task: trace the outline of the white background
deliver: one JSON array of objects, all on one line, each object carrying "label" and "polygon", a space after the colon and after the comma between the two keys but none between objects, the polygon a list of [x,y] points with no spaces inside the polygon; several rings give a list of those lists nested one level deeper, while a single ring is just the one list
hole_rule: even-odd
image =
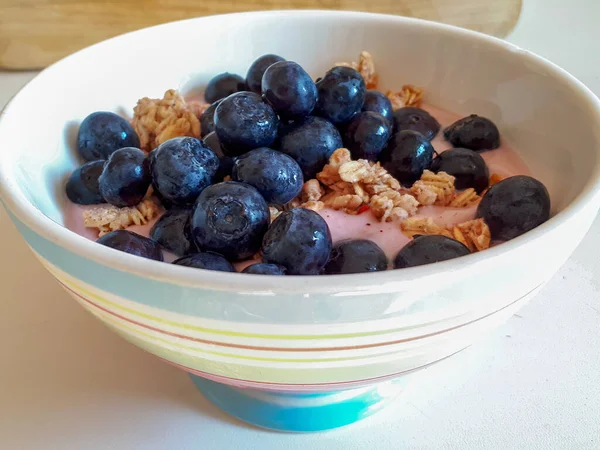
[{"label": "white background", "polygon": [[[184,374],[116,337],[69,298],[34,259],[4,213],[0,209],[0,250],[4,259],[0,276],[0,449],[258,449],[263,450],[350,449],[600,449],[600,263],[599,258],[600,220],[595,225],[564,267],[532,302],[485,340],[446,361],[420,373],[418,381],[406,395],[388,409],[349,428],[313,435],[289,435],[258,430],[231,419],[204,400]],[[600,2],[596,0],[524,0],[523,16],[508,40],[539,53],[567,69],[600,94]],[[0,106],[34,74],[0,73]]]}]

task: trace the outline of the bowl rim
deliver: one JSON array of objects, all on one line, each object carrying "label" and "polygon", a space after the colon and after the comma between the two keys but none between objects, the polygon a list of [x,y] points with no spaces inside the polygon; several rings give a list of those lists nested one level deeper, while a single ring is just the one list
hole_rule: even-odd
[{"label": "bowl rim", "polygon": [[[579,194],[564,209],[536,228],[514,239],[480,253],[474,253],[460,258],[412,268],[371,273],[321,276],[289,276],[282,286],[281,277],[220,272],[179,266],[142,258],[99,245],[55,222],[40,211],[23,195],[6,164],[0,164],[0,196],[8,210],[36,233],[71,252],[109,267],[175,285],[196,287],[221,291],[280,293],[324,293],[337,294],[363,292],[408,290],[416,284],[421,287],[430,279],[439,285],[441,273],[475,273],[499,257],[509,257],[520,247],[542,238],[549,232],[574,219],[582,210],[592,207],[597,209],[600,196],[600,162],[594,167],[589,179]],[[129,36],[165,31],[185,23],[234,18],[260,19],[287,16],[309,20],[316,15],[329,18],[375,22],[383,21],[399,26],[414,26],[427,28],[435,33],[461,36],[497,49],[516,54],[525,61],[542,68],[569,87],[594,116],[593,120],[600,124],[600,101],[592,91],[567,71],[542,57],[509,42],[474,31],[426,20],[392,15],[349,11],[319,10],[273,10],[234,13],[200,17],[171,22],[126,33],[87,47],[64,58],[41,71],[14,96],[0,113],[0,144],[4,133],[10,133],[3,126],[2,116],[8,116],[30,85],[44,81],[45,75],[59,69],[69,61],[96,50],[115,40],[125,39]]]}]

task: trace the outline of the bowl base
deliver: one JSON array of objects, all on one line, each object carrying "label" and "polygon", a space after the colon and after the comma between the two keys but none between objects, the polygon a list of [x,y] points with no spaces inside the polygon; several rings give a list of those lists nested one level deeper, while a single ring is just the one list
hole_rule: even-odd
[{"label": "bowl base", "polygon": [[405,389],[410,376],[404,376],[388,381],[359,388],[321,393],[297,393],[275,392],[233,387],[208,380],[194,375],[190,375],[193,382],[206,398],[223,411],[238,419],[258,427],[285,432],[317,432],[346,426],[369,416],[391,403]]}]

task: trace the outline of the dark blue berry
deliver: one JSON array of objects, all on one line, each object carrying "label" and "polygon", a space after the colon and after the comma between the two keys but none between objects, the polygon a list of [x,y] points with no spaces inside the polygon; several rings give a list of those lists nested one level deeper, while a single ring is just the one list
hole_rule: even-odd
[{"label": "dark blue berry", "polygon": [[401,249],[394,260],[394,268],[399,269],[423,265],[447,260],[470,254],[469,249],[461,243],[445,236],[437,235],[424,235],[416,237]]},{"label": "dark blue berry", "polygon": [[200,140],[189,137],[178,137],[166,141],[150,154],[150,166],[154,188],[158,191],[160,197],[170,204],[184,206],[192,205],[203,189],[212,184],[220,163],[218,158],[211,149]]},{"label": "dark blue berry", "polygon": [[101,174],[105,163],[102,159],[95,161],[91,161],[79,167],[72,173],[67,182],[66,187],[66,193],[68,198],[73,202],[77,204],[86,205],[104,203],[105,201],[100,191],[99,182],[99,177]]},{"label": "dark blue berry", "polygon": [[405,131],[395,132],[390,139],[387,146],[380,154],[379,159],[383,166],[388,172],[405,186],[409,186],[419,179],[425,169],[429,169],[432,163],[434,151],[433,147],[427,138],[418,132],[406,130]]},{"label": "dark blue berry", "polygon": [[241,260],[252,256],[259,250],[263,236],[268,227],[270,216],[267,203],[258,191],[248,184],[230,181],[219,183],[205,189],[199,196],[195,206],[192,218],[192,232],[197,245],[200,249],[218,252],[230,260]]},{"label": "dark blue berry", "polygon": [[139,137],[127,120],[114,113],[101,111],[90,114],[83,120],[79,128],[77,140],[79,153],[86,161],[101,160],[107,160],[112,153],[120,148],[129,147],[140,147]]},{"label": "dark blue berry", "polygon": [[150,186],[151,180],[148,164],[145,153],[137,148],[130,147],[120,149],[111,154],[108,160],[104,165],[102,173],[99,177],[99,186],[101,194],[105,201],[118,207],[134,206],[138,204],[145,196]]},{"label": "dark blue berry", "polygon": [[454,148],[443,152],[436,158],[432,161],[431,170],[435,172],[443,171],[455,177],[455,185],[456,189],[463,190],[469,188],[473,188],[479,193],[486,189],[489,183],[489,170],[483,158],[476,152],[468,149],[460,148]]},{"label": "dark blue berry", "polygon": [[173,253],[178,256],[188,255],[196,250],[195,244],[191,232],[191,210],[187,209],[171,209],[161,216],[151,229],[150,234],[151,239],[158,243],[165,249]]},{"label": "dark blue berry", "polygon": [[282,61],[269,66],[265,72],[262,81],[262,95],[266,102],[271,105],[275,112],[283,119],[295,119],[302,118],[309,115],[315,107],[317,100],[317,89],[315,83],[309,75],[301,66],[294,62],[288,61]]},{"label": "dark blue berry", "polygon": [[214,115],[216,108],[221,101],[222,100],[218,100],[213,103],[205,110],[200,118],[201,132],[201,138],[203,138],[210,133],[214,131]]},{"label": "dark blue berry", "polygon": [[333,152],[337,149],[343,146],[341,135],[334,125],[326,120],[318,117],[308,117],[306,120],[292,126],[281,138],[281,151],[295,159],[302,169],[305,181],[314,178],[316,173],[320,172]]},{"label": "dark blue berry", "polygon": [[200,269],[228,272],[235,272],[235,269],[229,261],[221,255],[213,252],[208,251],[206,252],[201,252],[182,257],[174,261],[173,264]]},{"label": "dark blue berry", "polygon": [[236,74],[233,74],[226,72],[214,76],[209,82],[206,88],[205,95],[205,101],[211,104],[232,94],[237,92],[246,90],[247,88],[245,81],[242,77]]},{"label": "dark blue berry", "polygon": [[332,246],[332,239],[327,223],[317,212],[302,208],[296,208],[280,214],[273,222],[264,237],[262,246],[263,262],[273,264],[278,264],[285,267],[290,275],[310,275],[319,274],[329,259]]},{"label": "dark blue berry", "polygon": [[267,148],[259,148],[245,154],[236,159],[232,172],[232,180],[246,183],[256,188],[264,198],[268,204],[286,204],[300,194],[303,184],[303,177],[301,168],[295,160],[286,154]]},{"label": "dark blue berry", "polygon": [[344,146],[350,150],[353,159],[365,159],[373,161],[377,161],[379,155],[386,145],[390,137],[391,132],[389,122],[381,114],[368,111],[359,114],[347,125],[344,136]]},{"label": "dark blue berry", "polygon": [[363,103],[362,111],[370,111],[378,113],[385,117],[391,125],[393,122],[393,111],[391,103],[389,99],[386,95],[379,91],[375,90],[367,90],[366,92],[364,104]]},{"label": "dark blue berry", "polygon": [[204,144],[208,146],[215,154],[219,159],[219,167],[215,175],[214,180],[218,182],[222,181],[225,176],[231,176],[233,166],[234,162],[234,158],[225,155],[217,135],[214,131],[207,135],[204,139]]},{"label": "dark blue berry", "polygon": [[484,219],[490,229],[492,239],[505,241],[516,237],[540,225],[549,219],[551,204],[549,194],[546,188],[540,181],[528,176],[520,175],[505,179],[490,187],[480,202],[477,211],[477,217]]},{"label": "dark blue berry", "polygon": [[116,230],[118,231],[113,231],[99,238],[96,242],[103,245],[131,254],[142,257],[159,261],[163,261],[163,256],[161,248],[157,243],[150,239],[127,230]]},{"label": "dark blue berry", "polygon": [[264,103],[259,95],[249,92],[239,92],[226,98],[217,106],[214,117],[215,129],[224,150],[230,156],[237,156],[256,148],[268,146],[274,141],[277,136],[279,120],[276,114],[270,106]]},{"label": "dark blue berry", "polygon": [[277,62],[284,61],[284,58],[273,54],[267,54],[260,57],[253,62],[248,71],[246,77],[246,83],[249,90],[258,94],[261,94],[263,74],[269,66]]},{"label": "dark blue berry", "polygon": [[260,263],[256,263],[246,267],[242,272],[243,273],[265,275],[287,275],[287,270],[285,267],[275,264]]},{"label": "dark blue berry", "polygon": [[383,250],[372,241],[358,239],[360,240],[348,240],[337,243],[332,249],[330,258],[324,269],[324,274],[347,274],[388,270],[388,260]]},{"label": "dark blue berry", "polygon": [[317,109],[319,114],[335,124],[346,122],[353,118],[362,109],[364,102],[366,93],[366,89],[364,81],[360,73],[353,69],[348,67],[334,67],[327,72],[323,78],[316,83],[318,91],[318,96]]},{"label": "dark blue berry", "polygon": [[438,121],[425,110],[415,107],[403,107],[393,112],[393,119],[394,131],[398,131],[409,130],[419,132],[429,140],[433,139],[436,136],[440,129],[440,125]]},{"label": "dark blue berry", "polygon": [[444,130],[444,136],[453,146],[458,147],[467,148],[476,151],[484,151],[498,148],[500,145],[500,136],[499,131],[495,124],[487,118],[473,114],[455,122]]}]

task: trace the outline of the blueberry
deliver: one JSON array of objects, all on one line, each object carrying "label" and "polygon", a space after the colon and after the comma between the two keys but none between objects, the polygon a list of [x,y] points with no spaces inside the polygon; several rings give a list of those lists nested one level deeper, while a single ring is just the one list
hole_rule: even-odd
[{"label": "blueberry", "polygon": [[264,73],[268,67],[277,62],[286,61],[282,57],[272,54],[267,54],[260,57],[253,62],[248,71],[246,77],[246,83],[250,91],[261,94],[262,79]]},{"label": "blueberry", "polygon": [[139,149],[131,147],[120,149],[111,154],[103,169],[102,173],[99,177],[99,186],[101,194],[105,201],[118,207],[134,206],[141,202],[150,187],[151,179],[148,164],[145,153]]},{"label": "blueberry", "polygon": [[161,216],[151,229],[150,234],[150,238],[161,245],[165,249],[179,256],[187,255],[196,250],[192,235],[190,222],[191,218],[191,210],[187,209],[171,209]]},{"label": "blueberry", "polygon": [[337,149],[343,146],[341,135],[334,125],[326,120],[318,117],[308,117],[306,120],[292,126],[281,138],[281,151],[287,154],[296,160],[302,169],[305,181],[314,178],[316,173],[320,172],[333,152]]},{"label": "blueberry", "polygon": [[66,193],[68,198],[74,203],[83,205],[87,205],[104,203],[105,201],[100,191],[99,182],[99,177],[101,174],[105,163],[102,159],[95,161],[91,161],[79,167],[72,173],[67,182],[66,187]]},{"label": "blueberry", "polygon": [[270,106],[264,103],[259,95],[249,92],[239,92],[224,99],[216,108],[214,119],[216,132],[226,153],[230,156],[237,156],[255,148],[269,146],[277,136],[279,120],[276,114]]},{"label": "blueberry", "polygon": [[378,113],[385,117],[391,125],[393,122],[393,111],[391,103],[389,99],[386,95],[379,91],[375,90],[367,90],[366,93],[362,111],[370,111]]},{"label": "blueberry", "polygon": [[509,240],[522,234],[536,227],[549,219],[550,215],[550,198],[547,189],[540,181],[528,176],[520,175],[505,179],[490,187],[480,202],[477,211],[477,217],[484,219],[490,229],[492,240]]},{"label": "blueberry", "polygon": [[500,145],[500,136],[499,131],[495,124],[487,118],[473,114],[455,122],[444,130],[444,136],[453,146],[458,147],[467,148],[476,151],[484,151],[498,148]]},{"label": "blueberry", "polygon": [[192,230],[195,241],[199,248],[217,252],[232,260],[242,260],[255,254],[260,248],[262,238],[268,227],[270,216],[267,203],[257,190],[248,184],[230,181],[217,184],[206,188],[199,196],[195,206],[192,218]]},{"label": "blueberry", "polygon": [[443,171],[455,177],[455,187],[460,190],[470,188],[474,188],[479,194],[488,187],[489,181],[489,170],[483,158],[476,152],[468,149],[460,148],[454,148],[443,152],[436,158],[432,161],[431,170],[435,172]]},{"label": "blueberry", "polygon": [[203,141],[206,146],[208,146],[219,159],[219,167],[215,175],[214,180],[217,181],[222,181],[225,176],[231,176],[233,166],[234,162],[234,158],[225,155],[218,137],[214,131],[206,136]]},{"label": "blueberry", "polygon": [[301,66],[294,62],[290,61],[281,61],[269,66],[265,72],[262,81],[262,94],[264,99],[282,119],[295,119],[304,117],[309,115],[315,107],[317,100],[317,89],[315,83],[309,75]]},{"label": "blueberry", "polygon": [[466,255],[470,253],[469,249],[461,243],[445,236],[437,235],[425,235],[416,237],[401,249],[394,260],[394,268],[399,269],[423,265],[447,260]]},{"label": "blueberry", "polygon": [[235,272],[235,269],[229,261],[221,255],[213,252],[208,251],[206,252],[201,252],[182,257],[175,260],[173,264],[200,269],[228,272]]},{"label": "blueberry", "polygon": [[232,94],[241,91],[245,91],[247,88],[245,81],[242,77],[236,74],[233,74],[226,72],[214,76],[209,82],[206,88],[205,95],[205,101],[211,104]]},{"label": "blueberry", "polygon": [[233,180],[246,183],[256,188],[264,198],[268,204],[286,204],[300,194],[303,184],[303,177],[301,168],[295,160],[286,154],[267,148],[260,148],[251,151],[241,156],[235,161],[232,173]]},{"label": "blueberry", "polygon": [[101,160],[106,160],[115,151],[121,148],[128,147],[140,147],[140,142],[138,136],[128,121],[118,115],[111,112],[96,112],[87,116],[82,122],[79,128],[77,139],[79,153],[86,161]]},{"label": "blueberry", "polygon": [[200,140],[189,137],[177,137],[164,142],[150,154],[150,166],[154,188],[166,202],[174,205],[187,206],[192,205],[202,190],[212,183],[219,167],[219,160],[212,150]]},{"label": "blueberry", "polygon": [[433,139],[438,133],[440,129],[440,125],[438,121],[425,110],[415,107],[403,107],[393,112],[393,121],[394,131],[398,131],[409,130],[419,132],[429,140]]},{"label": "blueberry", "polygon": [[387,146],[380,154],[379,159],[385,169],[394,177],[404,185],[409,186],[419,179],[425,169],[429,169],[432,163],[434,151],[433,147],[427,138],[415,131],[405,130],[406,131],[395,132],[390,139]]},{"label": "blueberry", "polygon": [[150,239],[127,230],[117,230],[106,234],[98,239],[96,242],[103,245],[131,254],[142,257],[159,261],[163,261],[163,255],[160,247],[157,243]]},{"label": "blueberry", "polygon": [[373,242],[368,240],[357,239],[359,240],[348,240],[337,243],[332,249],[330,258],[324,269],[324,274],[347,274],[388,270],[388,261],[386,256],[382,249]]},{"label": "blueberry", "polygon": [[364,81],[360,73],[353,69],[348,67],[334,67],[327,72],[323,78],[316,83],[318,91],[318,96],[317,109],[319,114],[335,124],[346,122],[359,112],[360,112],[364,102],[366,93],[366,89]]},{"label": "blueberry", "polygon": [[214,131],[214,115],[216,108],[221,101],[222,100],[218,100],[213,103],[205,110],[200,118],[201,130],[201,138],[203,138],[210,133]]},{"label": "blueberry", "polygon": [[256,263],[246,267],[242,272],[243,273],[265,275],[287,275],[287,270],[285,267],[275,264],[260,263]]},{"label": "blueberry", "polygon": [[262,248],[263,259],[264,263],[278,264],[287,268],[289,274],[296,275],[308,275],[319,274],[329,259],[332,246],[332,239],[327,223],[317,212],[303,208],[296,208],[280,214],[273,222],[264,237]]},{"label": "blueberry", "polygon": [[385,147],[390,137],[391,131],[388,121],[381,114],[373,112],[367,111],[359,114],[347,125],[344,137],[344,146],[350,150],[353,159],[365,159],[373,161],[377,161],[379,154]]}]

